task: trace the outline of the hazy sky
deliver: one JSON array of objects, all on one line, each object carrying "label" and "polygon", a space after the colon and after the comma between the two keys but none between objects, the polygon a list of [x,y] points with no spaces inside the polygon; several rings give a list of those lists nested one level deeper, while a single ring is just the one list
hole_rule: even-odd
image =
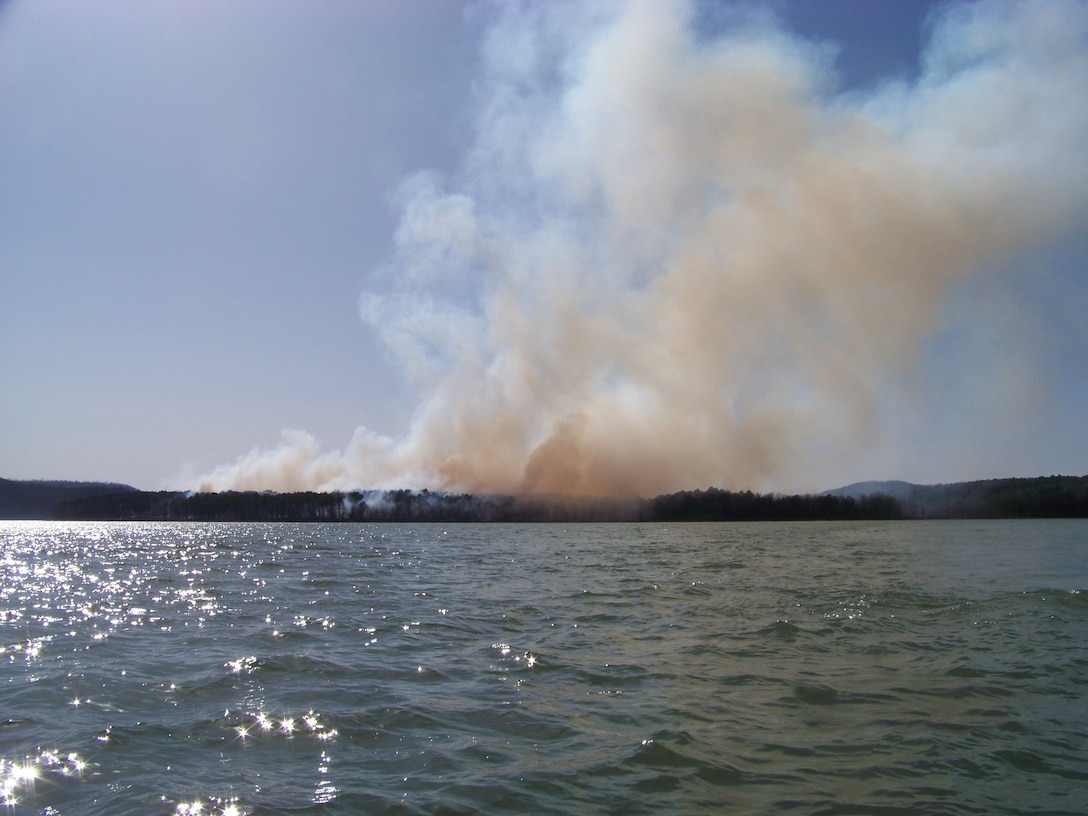
[{"label": "hazy sky", "polygon": [[354,2],[9,0],[0,4],[0,477],[123,481],[147,489],[188,486],[292,489],[385,486],[624,494],[707,487],[813,491],[871,477],[930,482],[1088,471],[1088,9],[1078,2],[948,4],[814,0],[763,4]]}]

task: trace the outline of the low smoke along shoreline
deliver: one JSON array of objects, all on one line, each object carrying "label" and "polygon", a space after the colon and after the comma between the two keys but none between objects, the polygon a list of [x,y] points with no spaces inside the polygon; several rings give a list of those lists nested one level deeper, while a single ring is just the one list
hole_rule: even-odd
[{"label": "low smoke along shoreline", "polygon": [[986,480],[943,485],[917,485],[901,481],[865,482],[817,494],[787,495],[713,489],[667,493],[650,499],[625,499],[548,496],[475,495],[421,490],[385,490],[285,493],[248,491],[202,492],[144,491],[118,484],[0,480],[0,517],[10,519],[47,519],[85,521],[282,521],[299,522],[613,522],[869,520],[979,518],[1055,518],[1088,517],[1088,477],[1053,476]]}]

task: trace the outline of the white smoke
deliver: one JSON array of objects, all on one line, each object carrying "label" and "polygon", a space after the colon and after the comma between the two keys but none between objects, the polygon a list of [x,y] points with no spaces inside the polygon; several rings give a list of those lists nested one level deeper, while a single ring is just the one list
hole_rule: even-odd
[{"label": "white smoke", "polygon": [[811,480],[824,463],[858,456],[882,438],[881,405],[910,378],[923,342],[937,329],[951,287],[970,275],[983,275],[1088,221],[1088,10],[1076,2],[980,3],[950,7],[937,22],[917,81],[890,83],[868,93],[837,93],[827,50],[794,39],[764,19],[742,20],[712,39],[694,30],[690,3],[648,1],[599,6],[548,4],[507,7],[486,39],[477,142],[457,179],[419,174],[402,187],[403,214],[390,267],[362,301],[362,313],[423,396],[408,433],[396,440],[359,429],[346,449],[323,454],[309,435],[287,431],[277,449],[255,451],[199,480],[201,488],[308,489],[422,487],[471,491],[645,496],[706,485],[759,489]]}]

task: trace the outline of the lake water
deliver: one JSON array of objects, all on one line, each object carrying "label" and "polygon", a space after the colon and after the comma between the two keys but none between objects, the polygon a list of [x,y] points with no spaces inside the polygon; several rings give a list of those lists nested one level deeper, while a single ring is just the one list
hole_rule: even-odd
[{"label": "lake water", "polygon": [[0,812],[22,815],[240,814],[1084,814],[1088,793],[1088,521],[634,525],[342,525],[5,522],[0,525]]}]

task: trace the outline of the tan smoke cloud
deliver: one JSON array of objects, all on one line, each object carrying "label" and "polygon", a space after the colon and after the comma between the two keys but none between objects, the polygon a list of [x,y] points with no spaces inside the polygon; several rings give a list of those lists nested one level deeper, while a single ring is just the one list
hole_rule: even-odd
[{"label": "tan smoke cloud", "polygon": [[1077,2],[952,6],[936,25],[920,78],[864,93],[836,94],[827,52],[791,38],[765,20],[743,21],[713,39],[693,31],[691,6],[680,2],[636,2],[597,7],[544,4],[506,12],[490,32],[477,144],[459,179],[415,176],[403,188],[404,212],[385,288],[363,297],[362,313],[424,395],[407,435],[391,440],[360,429],[346,450],[321,454],[310,436],[291,431],[276,450],[253,452],[201,479],[202,489],[414,486],[472,491],[644,496],[707,485],[760,489],[812,480],[826,460],[854,457],[881,438],[880,402],[905,380],[954,285],[1084,224],[1088,199],[1088,47],[1088,12]]}]

